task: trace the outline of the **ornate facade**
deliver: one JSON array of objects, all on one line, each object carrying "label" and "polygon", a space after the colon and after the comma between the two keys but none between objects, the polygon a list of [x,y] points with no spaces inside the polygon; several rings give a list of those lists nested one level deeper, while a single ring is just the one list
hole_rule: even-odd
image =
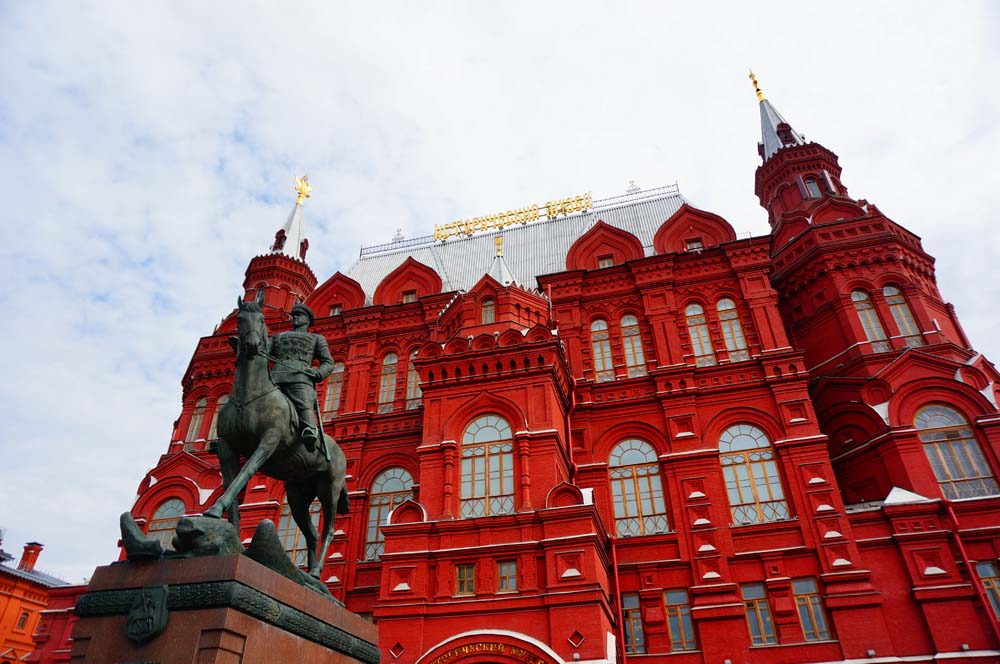
[{"label": "ornate facade", "polygon": [[[325,335],[337,364],[320,395],[325,430],[347,453],[352,513],[342,518],[322,578],[347,607],[378,622],[384,663],[685,661],[689,662],[1000,661],[1000,461],[997,370],[973,349],[935,283],[933,261],[917,237],[845,188],[837,156],[819,143],[806,142],[761,94],[762,139],[755,188],[772,227],[771,235],[738,239],[730,224],[667,188],[594,202],[590,210],[463,237],[422,238],[365,250],[355,267],[320,284],[304,260],[305,246],[277,243],[249,263],[242,297],[251,299],[262,289],[271,332],[287,329],[287,310],[304,300],[319,317],[311,330]],[[200,512],[214,501],[221,482],[212,448],[216,412],[230,390],[232,314],[199,343],[183,380],[183,407],[168,450],[142,482],[133,514],[149,531],[166,534],[180,515]],[[305,557],[278,483],[262,478],[250,484],[241,504],[244,537],[264,518],[275,520],[293,556]],[[301,236],[301,206],[297,204],[281,238]]]}]

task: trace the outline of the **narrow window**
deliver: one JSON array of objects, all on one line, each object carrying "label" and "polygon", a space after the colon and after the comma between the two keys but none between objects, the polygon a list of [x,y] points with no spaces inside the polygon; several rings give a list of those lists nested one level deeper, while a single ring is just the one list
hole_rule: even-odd
[{"label": "narrow window", "polygon": [[493,299],[487,298],[482,301],[481,308],[481,316],[482,324],[491,324],[495,322],[495,303]]},{"label": "narrow window", "polygon": [[744,602],[749,633],[753,645],[769,645],[778,643],[774,630],[765,588],[761,583],[740,585]]},{"label": "narrow window", "polygon": [[164,550],[170,547],[177,523],[184,514],[186,509],[184,502],[177,498],[165,500],[157,509],[153,515],[147,533],[148,538],[159,541]]},{"label": "narrow window", "polygon": [[790,518],[778,472],[773,449],[764,432],[749,424],[738,424],[727,428],[720,438],[720,458],[734,525],[760,523]]},{"label": "narrow window", "polygon": [[809,199],[816,199],[821,197],[821,191],[818,183],[815,178],[805,178],[804,182],[808,195]]},{"label": "narrow window", "polygon": [[905,298],[897,287],[890,285],[883,287],[883,292],[899,331],[908,347],[916,347],[924,345],[922,338],[914,318]]},{"label": "narrow window", "polygon": [[25,628],[27,621],[29,617],[29,612],[22,612],[17,622],[15,629],[19,630],[23,630]]},{"label": "narrow window", "polygon": [[217,431],[218,425],[218,420],[219,414],[229,399],[229,395],[222,395],[217,400],[208,436],[208,440],[218,440],[218,435]]},{"label": "narrow window", "polygon": [[378,404],[377,413],[389,413],[393,411],[395,393],[398,358],[395,353],[388,353],[383,359],[381,372]]},{"label": "narrow window", "polygon": [[831,638],[825,612],[815,579],[800,579],[792,581],[792,589],[800,622],[806,641],[825,640]]},{"label": "narrow window", "polygon": [[456,595],[471,595],[475,593],[475,564],[461,564],[456,566]]},{"label": "narrow window", "polygon": [[200,439],[200,435],[204,417],[206,411],[207,399],[203,397],[196,402],[189,425],[186,438],[187,441],[192,442]]},{"label": "narrow window", "polygon": [[735,303],[730,298],[721,298],[717,304],[717,308],[720,324],[730,361],[744,361],[749,360],[749,353],[746,349],[746,344]]},{"label": "narrow window", "polygon": [[645,376],[647,372],[638,320],[635,315],[626,315],[621,320],[622,338],[628,374],[629,377]]},{"label": "narrow window", "polygon": [[378,475],[372,485],[367,526],[365,552],[365,560],[372,560],[377,559],[383,554],[384,538],[379,527],[385,524],[389,513],[399,505],[413,496],[412,489],[413,482],[412,477],[404,468],[389,468]]},{"label": "narrow window", "polygon": [[404,291],[402,295],[402,303],[411,303],[416,301],[417,297],[417,293],[414,289],[410,291]]},{"label": "narrow window", "polygon": [[599,319],[593,322],[591,326],[591,336],[593,355],[593,362],[596,382],[608,382],[614,380],[614,370],[611,355],[610,337],[606,321]]},{"label": "narrow window", "polygon": [[659,533],[669,531],[659,465],[656,453],[652,446],[642,440],[630,439],[618,444],[612,451],[609,462],[617,535],[623,537]]},{"label": "narrow window", "polygon": [[329,316],[334,316],[341,315],[342,311],[342,304],[334,304],[330,306]]},{"label": "narrow window", "polygon": [[716,362],[706,319],[703,308],[697,304],[690,304],[685,311],[688,331],[695,360],[697,366],[714,366]]},{"label": "narrow window", "polygon": [[625,649],[627,653],[645,653],[646,650],[638,594],[634,593],[621,594],[621,603],[625,634]]},{"label": "narrow window", "polygon": [[973,498],[1000,494],[996,480],[984,457],[980,446],[967,421],[961,414],[949,407],[940,404],[927,406],[919,410],[915,418],[915,426],[944,497],[950,499]]},{"label": "narrow window", "polygon": [[[308,560],[308,550],[305,537],[298,528],[291,514],[287,500],[283,503],[278,526],[278,534],[283,546],[292,562],[299,567],[306,567]],[[320,504],[317,500],[310,505],[309,513],[313,525],[318,531],[320,519]]]},{"label": "narrow window", "polygon": [[498,592],[514,592],[518,590],[517,575],[517,564],[516,560],[509,560],[505,561],[498,561],[497,566],[497,572],[498,584],[497,588]]},{"label": "narrow window", "polygon": [[605,256],[598,257],[598,268],[606,268],[614,266],[614,259],[612,255],[607,255]]},{"label": "narrow window", "polygon": [[341,400],[344,380],[345,366],[343,362],[338,361],[334,363],[334,367],[327,382],[326,393],[324,403],[324,413],[325,417],[330,418],[336,417],[339,411]]},{"label": "narrow window", "polygon": [[681,589],[676,590],[667,590],[665,594],[666,613],[671,641],[671,651],[696,650],[697,646],[690,614],[688,591]]},{"label": "narrow window", "polygon": [[704,247],[703,240],[700,236],[696,238],[690,238],[685,241],[685,250],[689,252],[700,252]]},{"label": "narrow window", "polygon": [[880,320],[874,308],[868,293],[862,290],[854,290],[851,295],[852,300],[867,338],[874,352],[885,352],[890,350],[890,346]]},{"label": "narrow window", "polygon": [[419,375],[415,366],[415,361],[417,357],[417,351],[415,350],[410,353],[407,375],[406,408],[408,410],[419,408],[422,402],[422,392],[420,386]]},{"label": "narrow window", "polygon": [[461,516],[466,518],[513,513],[514,507],[512,436],[509,424],[500,415],[483,415],[473,421],[464,432],[462,444],[461,481]]},{"label": "narrow window", "polygon": [[996,564],[992,562],[983,562],[976,564],[977,573],[985,591],[987,598],[996,617],[1000,620],[1000,573]]}]

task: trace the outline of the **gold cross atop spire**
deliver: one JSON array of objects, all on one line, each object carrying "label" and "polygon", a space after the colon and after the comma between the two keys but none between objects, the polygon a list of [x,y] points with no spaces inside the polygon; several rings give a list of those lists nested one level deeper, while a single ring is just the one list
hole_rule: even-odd
[{"label": "gold cross atop spire", "polygon": [[301,205],[304,198],[310,198],[313,189],[309,183],[307,174],[301,177],[295,176],[295,189],[297,192],[297,196],[296,205]]},{"label": "gold cross atop spire", "polygon": [[760,88],[756,77],[752,70],[749,71],[749,77],[752,82],[759,101],[764,101],[765,99],[764,95]]},{"label": "gold cross atop spire", "polygon": [[502,246],[503,242],[503,237],[499,235],[495,237],[496,255],[498,257],[503,257],[503,250]]}]

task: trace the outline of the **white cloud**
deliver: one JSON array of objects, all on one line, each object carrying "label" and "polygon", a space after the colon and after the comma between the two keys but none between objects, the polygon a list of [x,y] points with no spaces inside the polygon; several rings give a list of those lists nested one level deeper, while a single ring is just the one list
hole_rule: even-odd
[{"label": "white cloud", "polygon": [[163,451],[180,407],[179,379],[197,342],[230,310],[249,258],[265,248],[292,203],[291,174],[308,172],[316,190],[306,209],[311,265],[321,280],[354,261],[360,245],[387,242],[398,226],[409,236],[430,234],[433,224],[583,191],[604,195],[622,192],[630,178],[650,187],[674,182],[697,205],[725,216],[739,232],[766,233],[766,217],[752,194],[759,116],[745,70],[755,66],[765,92],[799,130],[840,154],[847,186],[920,236],[937,263],[941,293],[956,306],[974,345],[998,358],[997,330],[998,197],[991,168],[999,147],[997,87],[989,84],[998,65],[996,8],[989,3],[963,4],[961,13],[931,2],[900,5],[765,3],[677,7],[675,3],[396,3],[334,5],[42,3],[5,4],[0,9],[0,193],[4,203],[3,306],[7,373],[0,389],[6,545],[36,539],[48,544],[41,564],[76,581],[115,556],[116,515],[130,506],[136,485]]}]

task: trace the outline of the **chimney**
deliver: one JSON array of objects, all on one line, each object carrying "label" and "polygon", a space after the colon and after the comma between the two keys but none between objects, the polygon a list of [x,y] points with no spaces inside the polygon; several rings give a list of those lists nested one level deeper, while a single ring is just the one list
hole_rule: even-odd
[{"label": "chimney", "polygon": [[39,555],[43,548],[43,544],[36,542],[30,542],[25,544],[21,559],[18,566],[18,570],[29,572],[33,571]]}]

